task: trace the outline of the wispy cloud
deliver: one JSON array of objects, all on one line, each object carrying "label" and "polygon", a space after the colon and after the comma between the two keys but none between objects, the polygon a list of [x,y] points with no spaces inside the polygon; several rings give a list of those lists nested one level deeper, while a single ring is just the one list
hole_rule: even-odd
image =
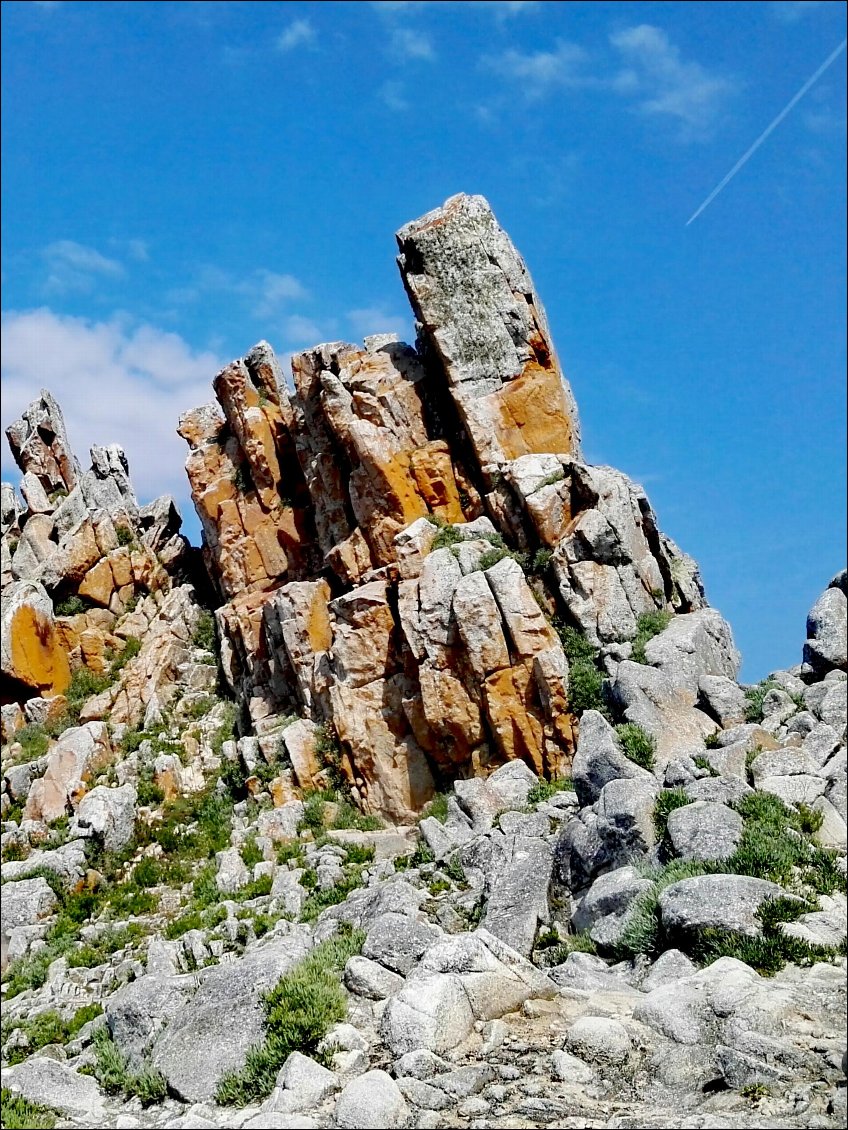
[{"label": "wispy cloud", "polygon": [[294,19],[277,38],[276,43],[277,49],[282,52],[287,52],[299,46],[312,42],[315,37],[315,31],[310,21],[305,19]]},{"label": "wispy cloud", "polygon": [[394,333],[401,337],[409,335],[412,329],[411,319],[395,313],[388,312],[383,305],[375,305],[349,310],[345,316],[347,325],[353,337],[359,339],[369,335],[383,333]]},{"label": "wispy cloud", "polygon": [[305,349],[328,340],[326,330],[313,320],[301,315],[296,314],[283,319],[283,334],[285,344],[292,349]]},{"label": "wispy cloud", "polygon": [[423,32],[409,28],[396,28],[392,34],[391,41],[392,51],[403,59],[435,60],[435,51],[430,36]]},{"label": "wispy cloud", "polygon": [[794,23],[817,9],[821,9],[825,7],[838,8],[843,6],[835,4],[825,5],[822,0],[772,0],[770,7],[776,18],[782,23]]},{"label": "wispy cloud", "polygon": [[623,95],[633,98],[639,111],[646,115],[671,118],[681,126],[684,136],[689,137],[705,133],[714,123],[727,97],[737,89],[737,84],[731,80],[708,70],[698,62],[685,60],[663,30],[652,25],[645,24],[618,30],[609,40],[628,66],[613,78],[613,88]]},{"label": "wispy cloud", "polygon": [[410,105],[405,93],[405,88],[402,82],[394,80],[388,80],[379,87],[378,96],[381,102],[389,109],[396,112],[402,112],[408,110]]},{"label": "wispy cloud", "polygon": [[41,253],[47,267],[47,276],[44,287],[46,293],[61,294],[77,291],[90,292],[98,278],[118,278],[126,273],[121,261],[107,257],[95,249],[72,240],[60,240],[47,245]]},{"label": "wispy cloud", "polygon": [[63,3],[63,0],[35,0],[34,6],[40,9],[49,11],[57,9],[61,7]]},{"label": "wispy cloud", "polygon": [[528,96],[537,97],[559,87],[572,87],[590,84],[595,81],[584,69],[588,56],[584,49],[575,43],[559,39],[551,50],[528,52],[510,49],[495,55],[484,56],[480,63],[484,68],[520,84]]},{"label": "wispy cloud", "polygon": [[244,301],[252,314],[257,317],[270,317],[276,315],[293,301],[302,300],[309,296],[306,288],[295,276],[260,268],[238,275],[213,265],[204,265],[196,270],[186,285],[172,288],[165,296],[168,301],[177,305],[183,305],[199,301],[203,295],[225,294],[238,297]]},{"label": "wispy cloud", "polygon": [[49,387],[62,406],[72,444],[84,465],[91,444],[119,443],[126,448],[133,480],[141,499],[148,500],[164,492],[186,499],[188,493],[182,468],[187,448],[174,432],[180,413],[211,398],[211,380],[224,361],[210,351],[194,349],[180,336],[149,325],[133,325],[118,317],[100,322],[60,315],[46,307],[37,310],[3,313],[2,379],[3,383],[2,428],[18,416],[41,387]]}]

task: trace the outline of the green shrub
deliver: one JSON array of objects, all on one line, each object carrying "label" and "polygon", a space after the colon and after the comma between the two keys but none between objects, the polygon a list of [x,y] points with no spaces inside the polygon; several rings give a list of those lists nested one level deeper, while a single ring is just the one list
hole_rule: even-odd
[{"label": "green shrub", "polygon": [[510,555],[508,550],[504,548],[493,548],[484,552],[479,559],[478,564],[478,569],[484,571],[496,564],[504,558]]},{"label": "green shrub", "polygon": [[633,646],[631,657],[632,661],[647,665],[647,658],[645,652],[645,645],[654,637],[664,631],[670,622],[672,617],[670,612],[662,610],[657,610],[641,614],[637,619],[637,633],[632,642]]},{"label": "green shrub", "polygon": [[693,761],[696,767],[708,771],[711,777],[718,777],[720,775],[709,760],[708,758],[702,755],[697,755],[693,757]]},{"label": "green shrub", "polygon": [[141,642],[137,637],[130,636],[126,638],[124,649],[112,662],[110,672],[113,677],[117,675],[130,661],[138,655],[141,649]]},{"label": "green shrub", "polygon": [[50,1010],[23,1022],[14,1024],[13,1028],[21,1029],[27,1038],[27,1044],[25,1048],[18,1047],[8,1050],[8,1060],[10,1064],[16,1064],[41,1048],[53,1044],[63,1045],[75,1038],[84,1025],[102,1013],[101,1004],[90,1004],[79,1009],[70,1020],[64,1021],[56,1010]]},{"label": "green shrub", "polygon": [[563,791],[571,791],[574,783],[570,777],[565,777],[548,781],[541,778],[530,790],[527,799],[528,805],[536,805]]},{"label": "green shrub", "polygon": [[623,751],[630,760],[649,771],[653,769],[656,746],[656,740],[641,727],[632,723],[625,723],[614,727]]},{"label": "green shrub", "polygon": [[306,958],[281,978],[277,985],[264,998],[266,1038],[248,1051],[242,1070],[225,1074],[217,1085],[216,1100],[219,1104],[245,1105],[263,1100],[274,1088],[278,1071],[293,1050],[314,1057],[318,1045],[332,1025],[343,1020],[347,1012],[347,997],[340,983],[340,975],[348,959],[361,949],[364,933],[347,928],[315,947]]},{"label": "green shrub", "polygon": [[137,1072],[131,1070],[127,1058],[114,1042],[106,1028],[101,1028],[95,1033],[94,1044],[95,1062],[92,1073],[106,1094],[121,1094],[127,1098],[137,1097],[144,1106],[160,1101],[167,1096],[167,1083],[163,1075],[147,1063]]},{"label": "green shrub", "polygon": [[442,525],[438,530],[431,544],[430,549],[432,551],[444,548],[448,548],[465,540],[462,533],[456,526],[450,525]]},{"label": "green shrub", "polygon": [[536,489],[540,489],[547,486],[563,481],[565,478],[565,474],[564,470],[560,468],[550,474],[541,481]]},{"label": "green shrub", "polygon": [[240,493],[245,494],[254,490],[254,485],[250,469],[247,463],[242,462],[234,470],[231,476],[231,480],[233,484]]},{"label": "green shrub", "polygon": [[40,1104],[33,1103],[21,1096],[4,1087],[0,1092],[0,1121],[4,1130],[51,1130],[55,1127],[57,1115],[55,1111]]},{"label": "green shrub", "polygon": [[210,742],[210,748],[215,756],[222,757],[223,743],[234,738],[238,711],[235,703],[230,702],[225,705],[222,722]]},{"label": "green shrub", "polygon": [[527,571],[533,575],[537,576],[543,574],[549,567],[553,557],[553,551],[545,547],[537,549],[532,557]]},{"label": "green shrub", "polygon": [[545,965],[551,967],[563,964],[572,953],[579,952],[597,954],[597,948],[588,931],[562,936],[553,931],[541,934],[535,949],[545,951]]},{"label": "green shrub", "polygon": [[581,659],[571,662],[569,670],[569,710],[578,716],[587,710],[597,710],[605,714],[605,705],[602,692],[603,688],[603,675],[594,664]]},{"label": "green shrub", "polygon": [[707,749],[712,749],[719,748],[721,743],[720,733],[717,732],[706,736],[704,740],[704,744]]},{"label": "green shrub", "polygon": [[240,849],[240,854],[243,861],[248,868],[252,869],[254,865],[262,861],[264,857],[258,846],[255,837],[252,836],[245,840]]},{"label": "green shrub", "polygon": [[448,794],[444,793],[437,793],[427,804],[421,813],[419,821],[427,817],[433,817],[441,823],[444,824],[447,818],[448,812]]},{"label": "green shrub", "polygon": [[71,595],[55,603],[54,612],[56,616],[73,616],[85,613],[89,607],[83,599],[76,595]]},{"label": "green shrub", "polygon": [[639,954],[655,955],[667,948],[671,948],[662,930],[659,914],[659,896],[666,887],[675,882],[705,874],[707,870],[706,866],[696,861],[673,860],[659,869],[645,869],[644,875],[652,881],[652,887],[641,894],[634,900],[627,912],[622,933],[614,951],[619,958],[629,958]]},{"label": "green shrub", "polygon": [[674,853],[673,846],[668,833],[668,818],[673,811],[692,802],[684,788],[662,789],[656,799],[653,815],[653,820],[657,835],[659,853],[662,860],[666,861],[672,857]]},{"label": "green shrub", "polygon": [[757,723],[763,721],[763,701],[771,689],[780,689],[779,685],[773,679],[766,679],[755,685],[750,687],[745,690],[746,705],[745,710],[745,721],[751,723]]},{"label": "green shrub", "polygon": [[204,610],[200,615],[193,633],[192,642],[195,647],[215,654],[217,645],[216,621],[212,613]]},{"label": "green shrub", "polygon": [[78,721],[81,708],[90,697],[99,694],[108,689],[112,682],[111,676],[106,674],[99,675],[85,667],[81,667],[73,673],[70,684],[65,693],[67,704],[68,715],[74,722]]},{"label": "green shrub", "polygon": [[44,726],[39,724],[30,724],[15,732],[13,740],[21,744],[24,754],[28,760],[35,760],[44,755],[49,747],[49,737]]},{"label": "green shrub", "polygon": [[117,526],[116,531],[118,545],[122,547],[133,546],[136,544],[135,534],[131,528],[123,526]]},{"label": "green shrub", "polygon": [[770,1088],[761,1082],[756,1082],[742,1087],[739,1093],[743,1097],[748,1099],[755,1105],[764,1098],[768,1097],[771,1093]]}]

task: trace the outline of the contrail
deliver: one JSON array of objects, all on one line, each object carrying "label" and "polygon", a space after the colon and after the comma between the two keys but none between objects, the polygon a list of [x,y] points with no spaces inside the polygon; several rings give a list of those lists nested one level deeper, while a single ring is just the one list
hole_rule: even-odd
[{"label": "contrail", "polygon": [[710,204],[740,170],[774,130],[845,49],[848,39],[844,39],[803,85],[784,108],[768,126],[709,195],[687,222],[685,226],[689,226]]}]

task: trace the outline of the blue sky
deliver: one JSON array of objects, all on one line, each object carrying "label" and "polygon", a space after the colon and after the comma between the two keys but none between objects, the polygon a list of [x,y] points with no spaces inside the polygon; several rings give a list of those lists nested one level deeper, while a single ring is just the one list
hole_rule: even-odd
[{"label": "blue sky", "polygon": [[394,261],[394,230],[459,190],[485,194],[528,262],[580,407],[587,459],[621,468],[646,486],[664,529],[701,563],[709,598],[733,624],[748,680],[799,661],[806,611],[845,557],[845,54],[841,56],[702,215],[686,228],[690,215],[846,34],[844,3],[261,3],[73,2],[3,2],[3,426],[46,384],[61,400],[81,459],[92,442],[122,442],[143,499],[168,490],[179,498],[192,540],[198,539],[182,469],[186,448],[173,432],[180,411],[209,399],[215,369],[265,337],[282,354],[326,340],[388,330],[411,334],[411,320]]}]

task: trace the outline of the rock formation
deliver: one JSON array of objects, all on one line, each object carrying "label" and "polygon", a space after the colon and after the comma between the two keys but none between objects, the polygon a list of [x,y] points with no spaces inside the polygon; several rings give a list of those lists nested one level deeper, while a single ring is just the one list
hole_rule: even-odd
[{"label": "rock formation", "polygon": [[809,613],[802,662],[751,687],[736,682],[739,659],[728,624],[706,603],[697,568],[661,531],[643,490],[614,469],[583,463],[576,410],[528,271],[483,198],[460,196],[399,231],[399,266],[419,327],[414,347],[388,336],[319,345],[294,357],[290,381],[264,341],[214,378],[215,402],[186,413],[179,423],[204,546],[188,547],[171,498],[139,507],[120,447],[93,447],[88,472],[74,458],[58,404],[45,391],[7,431],[23,481],[2,486],[2,811],[3,1125],[164,1129],[532,1127],[837,1127],[845,1125],[846,572],[837,574]]}]

